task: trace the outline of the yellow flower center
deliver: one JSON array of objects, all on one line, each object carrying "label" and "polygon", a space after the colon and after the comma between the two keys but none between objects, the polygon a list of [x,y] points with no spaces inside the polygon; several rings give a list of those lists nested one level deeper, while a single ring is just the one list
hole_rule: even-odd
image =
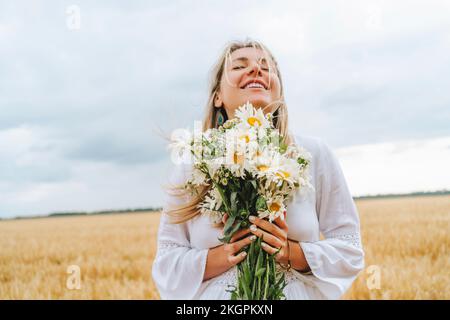
[{"label": "yellow flower center", "polygon": [[281,170],[275,174],[277,175],[277,176],[283,179],[286,179],[290,177],[290,173],[286,171]]},{"label": "yellow flower center", "polygon": [[261,122],[258,118],[254,117],[249,117],[247,120],[247,121],[251,126],[255,126],[256,123],[259,126],[261,126]]},{"label": "yellow flower center", "polygon": [[234,165],[235,164],[242,164],[244,161],[244,155],[239,155],[236,151],[233,156]]},{"label": "yellow flower center", "polygon": [[257,166],[257,169],[260,171],[267,171],[268,170],[268,166],[264,165],[261,165]]},{"label": "yellow flower center", "polygon": [[273,212],[278,212],[281,207],[278,203],[273,203],[269,206],[269,210]]},{"label": "yellow flower center", "polygon": [[245,139],[246,143],[249,143],[250,139],[248,135],[243,135],[239,138],[244,139]]}]

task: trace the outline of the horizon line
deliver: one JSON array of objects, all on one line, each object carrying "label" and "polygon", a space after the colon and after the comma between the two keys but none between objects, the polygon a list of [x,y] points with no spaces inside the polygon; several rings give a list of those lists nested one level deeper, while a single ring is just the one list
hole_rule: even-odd
[{"label": "horizon line", "polygon": [[[53,212],[45,214],[39,215],[21,215],[13,217],[5,218],[0,217],[0,221],[14,220],[27,219],[33,219],[55,217],[74,216],[78,216],[115,214],[128,213],[135,213],[154,212],[161,211],[164,207],[148,207],[144,208],[137,208],[115,209],[104,210],[86,211],[67,211]],[[351,196],[355,200],[361,200],[381,198],[411,197],[420,196],[429,196],[450,195],[450,189],[439,189],[441,190],[427,191],[420,191],[405,193],[372,194],[367,195]]]}]

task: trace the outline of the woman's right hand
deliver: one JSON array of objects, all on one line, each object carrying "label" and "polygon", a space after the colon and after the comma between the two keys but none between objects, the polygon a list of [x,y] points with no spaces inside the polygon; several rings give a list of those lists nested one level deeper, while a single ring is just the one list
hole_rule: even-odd
[{"label": "woman's right hand", "polygon": [[[222,244],[208,250],[208,254],[205,269],[203,280],[207,280],[217,276],[223,273],[244,260],[246,256],[244,252],[238,253],[241,249],[249,245],[252,241],[256,240],[256,236],[252,234],[251,236],[245,236],[252,232],[247,228],[239,231],[234,234],[229,243]],[[229,215],[225,214],[222,220],[225,223]]]},{"label": "woman's right hand", "polygon": [[[257,239],[256,235],[244,237],[251,232],[249,228],[245,228],[240,230],[233,235],[229,243],[223,244],[224,248],[223,248],[227,255],[227,259],[231,266],[236,265],[246,258],[246,251],[238,252],[243,248],[247,246]],[[225,213],[221,221],[225,224],[228,218],[228,214]]]}]

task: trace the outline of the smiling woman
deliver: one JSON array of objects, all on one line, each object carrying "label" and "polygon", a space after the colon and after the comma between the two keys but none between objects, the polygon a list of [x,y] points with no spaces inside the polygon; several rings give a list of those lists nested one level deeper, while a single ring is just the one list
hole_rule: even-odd
[{"label": "smiling woman", "polygon": [[272,59],[268,60],[265,56],[267,51],[259,50],[252,47],[244,47],[234,51],[225,59],[224,74],[225,81],[222,80],[214,98],[214,106],[218,108],[225,107],[228,118],[233,118],[235,109],[247,101],[251,101],[254,106],[259,108],[263,108],[270,112],[274,110],[274,102],[281,100],[281,85],[279,76],[273,71],[278,69],[274,64]]},{"label": "smiling woman", "polygon": [[[284,272],[287,285],[282,291],[287,299],[336,299],[342,296],[352,283],[364,265],[364,253],[360,240],[359,216],[337,159],[328,146],[319,138],[304,136],[292,136],[288,130],[288,118],[280,72],[275,58],[263,44],[253,41],[231,42],[227,45],[212,71],[210,90],[203,126],[204,131],[221,126],[226,119],[235,119],[238,107],[248,102],[257,108],[259,113],[270,114],[270,120],[279,131],[286,145],[297,144],[309,151],[312,157],[310,165],[310,181],[315,192],[299,194],[285,204],[284,219],[278,218],[271,224],[261,217],[252,219],[253,226],[239,230],[231,239],[230,243],[222,244],[220,240],[227,214],[222,221],[211,221],[209,216],[202,213],[199,206],[211,186],[206,183],[194,194],[189,194],[179,188],[187,182],[193,168],[191,164],[179,164],[174,169],[170,181],[174,186],[170,191],[162,213],[158,234],[158,248],[152,271],[153,278],[162,299],[231,299],[231,293],[228,286],[236,284],[238,264],[246,259],[245,252],[240,252],[258,238],[264,239],[263,250],[270,254],[275,254],[278,271]],[[247,119],[250,125],[259,127],[257,118],[253,116]]]},{"label": "smiling woman", "polygon": [[203,123],[204,129],[215,128],[221,124],[219,120],[225,121],[234,117],[235,110],[249,100],[255,107],[260,108],[266,113],[270,112],[274,114],[275,125],[289,142],[291,138],[287,133],[288,115],[285,103],[281,76],[278,65],[274,57],[263,44],[255,41],[249,41],[244,43],[236,42],[228,45],[212,69],[208,103]]}]

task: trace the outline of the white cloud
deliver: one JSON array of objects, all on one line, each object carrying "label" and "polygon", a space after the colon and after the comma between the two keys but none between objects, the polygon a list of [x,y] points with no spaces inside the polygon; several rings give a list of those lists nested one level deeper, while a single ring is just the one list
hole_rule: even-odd
[{"label": "white cloud", "polygon": [[426,191],[433,191],[445,189],[450,190],[450,169],[448,165],[450,161],[450,136],[432,139],[412,140],[366,145],[361,145],[337,149],[336,153],[339,159],[353,196],[395,193],[404,193]]},{"label": "white cloud", "polygon": [[82,157],[78,158],[64,157],[64,149],[69,146],[63,145],[64,140],[55,139],[51,132],[44,128],[28,126],[22,126],[17,128],[0,131],[0,204],[0,217],[10,217],[20,215],[28,215],[45,214],[50,212],[102,210],[118,208],[125,208],[161,206],[164,193],[161,185],[169,174],[170,162],[167,154],[160,155],[156,158],[146,161],[132,162],[131,166],[128,161],[122,162],[112,158],[96,158]]}]

